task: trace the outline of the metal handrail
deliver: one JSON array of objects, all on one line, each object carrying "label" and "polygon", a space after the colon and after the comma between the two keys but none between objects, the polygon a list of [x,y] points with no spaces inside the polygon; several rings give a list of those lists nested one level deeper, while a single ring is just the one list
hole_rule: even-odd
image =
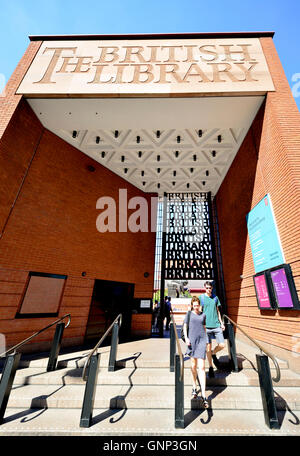
[{"label": "metal handrail", "polygon": [[9,353],[24,345],[32,339],[44,331],[48,329],[52,326],[63,320],[64,318],[68,317],[68,322],[66,326],[64,327],[66,328],[68,327],[71,321],[71,314],[66,314],[64,316],[52,323],[35,333],[31,336],[24,340],[18,344],[12,347],[8,350],[0,355],[0,358],[5,356]]},{"label": "metal handrail", "polygon": [[82,378],[85,382],[87,379],[86,375],[86,370],[91,357],[94,353],[99,347],[111,330],[114,324],[120,319],[119,326],[120,328],[122,321],[122,314],[119,314],[112,323],[105,333],[98,342],[92,350],[88,356],[83,368]]},{"label": "metal handrail", "polygon": [[171,321],[172,319],[173,328],[175,335],[176,342],[178,354],[180,358],[180,379],[182,382],[183,377],[184,361],[183,354],[181,348],[180,342],[178,337],[177,328],[174,319],[173,315],[173,311],[170,312]]},{"label": "metal handrail", "polygon": [[269,352],[264,348],[255,340],[250,336],[236,323],[227,316],[228,315],[223,314],[223,319],[224,317],[234,325],[247,337],[260,349],[260,351],[265,353],[273,362],[275,366],[276,370],[276,376],[275,378],[271,377],[274,382],[279,382],[281,377],[280,369],[277,361],[275,357]]}]

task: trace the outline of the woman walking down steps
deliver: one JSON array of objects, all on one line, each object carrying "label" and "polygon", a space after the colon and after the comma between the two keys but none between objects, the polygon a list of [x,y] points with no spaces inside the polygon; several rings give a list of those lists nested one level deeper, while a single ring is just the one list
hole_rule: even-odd
[{"label": "woman walking down steps", "polygon": [[[201,397],[204,407],[208,409],[208,402],[205,394],[206,388],[205,360],[206,356],[206,330],[205,326],[206,320],[206,316],[203,312],[198,297],[193,297],[191,301],[191,309],[186,315],[183,324],[184,335],[187,346],[186,354],[190,356],[193,386],[192,393],[192,398],[197,398],[198,394],[197,389],[197,369],[199,363],[199,379],[201,391]],[[188,315],[189,313],[189,326],[187,326],[188,320]]]}]

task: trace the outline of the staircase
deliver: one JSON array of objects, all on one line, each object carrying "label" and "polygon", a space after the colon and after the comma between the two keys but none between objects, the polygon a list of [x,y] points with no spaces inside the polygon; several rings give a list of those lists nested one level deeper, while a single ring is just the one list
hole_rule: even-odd
[{"label": "staircase", "polygon": [[[207,395],[210,405],[208,410],[203,409],[199,400],[190,398],[192,384],[189,358],[185,362],[185,429],[174,429],[174,373],[169,372],[169,338],[153,338],[119,345],[117,358],[125,367],[112,372],[108,372],[109,347],[103,347],[98,350],[101,354],[97,388],[95,397],[92,426],[88,428],[79,427],[85,384],[81,377],[84,363],[89,350],[69,351],[59,356],[58,370],[46,373],[48,357],[23,355],[14,382],[3,423],[0,427],[0,436],[32,435],[63,436],[103,435],[108,436],[147,435],[155,436],[198,435],[300,435],[300,375],[291,371],[285,361],[278,360],[281,370],[281,381],[274,385],[277,408],[281,426],[279,430],[270,430],[265,423],[255,358],[256,350],[243,342],[237,340],[237,348],[240,372],[236,373],[225,371],[215,371],[215,379],[207,379]],[[228,361],[226,348],[220,357],[220,361]],[[183,350],[185,346],[181,341]]]}]

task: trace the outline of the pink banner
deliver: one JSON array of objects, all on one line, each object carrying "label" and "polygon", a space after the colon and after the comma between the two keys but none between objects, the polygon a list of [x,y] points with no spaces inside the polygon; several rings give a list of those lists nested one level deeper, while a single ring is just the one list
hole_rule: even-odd
[{"label": "pink banner", "polygon": [[265,276],[263,274],[258,276],[254,277],[258,301],[259,301],[259,307],[262,308],[268,308],[268,309],[272,308],[269,297],[267,285]]}]

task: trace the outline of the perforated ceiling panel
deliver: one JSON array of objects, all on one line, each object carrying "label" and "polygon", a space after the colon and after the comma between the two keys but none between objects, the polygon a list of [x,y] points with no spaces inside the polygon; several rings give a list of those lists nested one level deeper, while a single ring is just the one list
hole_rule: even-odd
[{"label": "perforated ceiling panel", "polygon": [[75,147],[145,192],[189,192],[209,191],[215,195],[229,168],[245,136],[264,97],[227,97],[208,98],[176,100],[165,99],[85,100],[75,99],[71,100],[33,99],[29,101],[35,112],[46,127]]}]

